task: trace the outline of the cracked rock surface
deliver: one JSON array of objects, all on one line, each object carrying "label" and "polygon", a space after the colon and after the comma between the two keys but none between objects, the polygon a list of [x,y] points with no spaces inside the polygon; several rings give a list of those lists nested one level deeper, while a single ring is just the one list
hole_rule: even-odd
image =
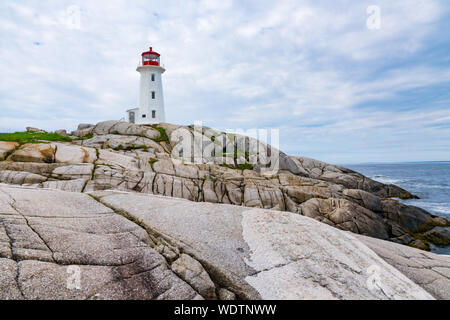
[{"label": "cracked rock surface", "polygon": [[[56,189],[74,192],[89,192],[110,189],[168,196],[200,202],[220,203],[290,212],[306,216],[343,230],[428,250],[431,244],[445,246],[450,245],[449,220],[429,214],[425,210],[400,203],[391,197],[415,197],[397,186],[379,183],[351,170],[305,157],[292,157],[252,138],[225,133],[209,128],[186,127],[163,123],[154,126],[133,124],[117,121],[105,121],[94,125],[80,125],[79,130],[72,132],[72,142],[27,143],[20,146],[10,142],[0,142],[0,149],[7,158],[0,162],[0,183]],[[251,156],[261,155],[261,149],[279,153],[279,171],[268,175],[261,171],[262,166],[259,162],[249,166]],[[196,161],[188,157],[182,140],[187,137],[192,137],[195,145],[200,145],[211,153]],[[235,153],[219,156],[223,147],[230,147]],[[261,148],[253,155],[250,146],[252,142]],[[238,163],[247,164],[241,168]]]},{"label": "cracked rock surface", "polygon": [[[150,247],[151,241],[145,230],[92,199],[86,194],[24,188],[0,186],[0,299],[191,299],[199,297],[197,292],[170,270],[163,256]],[[71,282],[77,274],[80,282]]]},{"label": "cracked rock surface", "polygon": [[[238,150],[242,136],[223,133],[209,128],[186,127],[163,123],[153,126],[137,125],[116,121],[106,121],[93,125],[83,125],[71,135],[72,142],[41,141],[19,145],[13,142],[0,142],[0,299],[354,299],[450,299],[450,257],[426,252],[431,245],[446,246],[450,244],[449,221],[418,208],[398,202],[395,197],[406,198],[414,196],[395,185],[384,185],[353,171],[316,160],[279,153],[279,170],[268,174],[261,163],[250,164],[252,138],[244,138],[244,153]],[[194,142],[213,152],[199,161],[186,158],[180,131],[192,138],[201,137]],[[222,155],[223,165],[214,154],[224,146],[236,148],[234,153]],[[275,152],[274,148],[256,141],[261,148]]]},{"label": "cracked rock surface", "polygon": [[[180,251],[189,255],[201,264],[217,287],[225,288],[242,299],[420,299],[443,298],[449,287],[447,283],[430,283],[426,290],[420,286],[423,282],[407,270],[400,272],[395,263],[379,255],[367,245],[349,233],[297,214],[264,209],[251,209],[237,206],[218,204],[203,204],[180,199],[114,191],[99,191],[91,193],[100,202],[141,222],[153,236],[162,238]],[[439,264],[441,268],[450,268],[450,257],[426,253],[430,263]],[[377,246],[383,247],[388,242],[378,239],[369,238]],[[379,279],[374,286],[368,284],[375,275]],[[441,273],[441,281],[448,281],[448,275]],[[201,274],[201,270],[190,274]],[[422,251],[410,248],[418,252]]]}]

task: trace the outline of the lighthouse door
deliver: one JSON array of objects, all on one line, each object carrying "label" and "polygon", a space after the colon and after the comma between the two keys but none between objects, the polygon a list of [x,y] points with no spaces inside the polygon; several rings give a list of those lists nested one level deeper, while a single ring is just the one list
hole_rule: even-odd
[{"label": "lighthouse door", "polygon": [[131,123],[135,123],[135,112],[129,112],[129,122]]}]

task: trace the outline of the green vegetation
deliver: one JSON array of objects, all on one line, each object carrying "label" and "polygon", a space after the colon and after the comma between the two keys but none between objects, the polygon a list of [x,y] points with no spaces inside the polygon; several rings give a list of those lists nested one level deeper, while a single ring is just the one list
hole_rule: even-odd
[{"label": "green vegetation", "polygon": [[241,170],[253,170],[253,165],[248,163],[246,163],[242,164],[234,165],[222,164],[220,166],[232,169]]},{"label": "green vegetation", "polygon": [[165,129],[162,127],[153,127],[160,132],[160,137],[156,139],[154,139],[154,141],[159,142],[166,141],[164,142],[169,142],[169,138],[167,134]]},{"label": "green vegetation", "polygon": [[397,196],[397,197],[404,200],[409,199],[419,199],[419,197],[410,193],[403,193]]},{"label": "green vegetation", "polygon": [[85,140],[93,138],[93,136],[94,136],[92,132],[89,133],[83,136],[78,138],[77,140]]},{"label": "green vegetation", "polygon": [[152,169],[153,169],[153,164],[159,161],[158,159],[154,158],[150,158],[149,163]]},{"label": "green vegetation", "polygon": [[19,144],[32,143],[38,143],[44,141],[73,141],[70,137],[63,136],[56,133],[38,132],[17,132],[13,133],[0,133],[0,141],[5,141],[18,142]]},{"label": "green vegetation", "polygon": [[111,149],[118,151],[124,150],[122,151],[129,151],[138,149],[142,149],[144,151],[148,152],[148,147],[145,145],[137,145],[133,144],[128,146],[123,146],[121,143],[120,145],[114,148]]}]

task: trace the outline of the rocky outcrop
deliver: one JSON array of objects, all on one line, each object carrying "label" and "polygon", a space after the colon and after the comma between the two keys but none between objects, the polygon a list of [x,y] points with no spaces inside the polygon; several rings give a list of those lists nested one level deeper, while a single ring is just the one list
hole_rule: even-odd
[{"label": "rocky outcrop", "polygon": [[16,142],[0,141],[0,160],[4,160],[8,154],[12,152],[15,148],[19,146],[20,145]]},{"label": "rocky outcrop", "polygon": [[404,246],[377,239],[354,235],[295,213],[230,205],[192,202],[187,200],[146,194],[114,191],[99,191],[84,193],[35,188],[0,185],[0,299],[7,299],[270,299],[422,299],[447,298],[449,283],[450,258],[410,248],[399,253]]},{"label": "rocky outcrop", "polygon": [[400,271],[409,278],[426,290],[436,298],[450,300],[450,268],[449,263],[450,257],[447,255],[437,255],[414,248],[406,247],[402,245],[377,239],[359,235],[354,235],[357,238],[371,249],[380,257]]},{"label": "rocky outcrop", "polygon": [[[400,203],[391,197],[409,198],[414,196],[395,185],[386,185],[372,180],[356,172],[309,158],[289,156],[252,138],[221,132],[210,128],[186,127],[163,123],[156,125],[138,125],[117,121],[106,121],[95,125],[81,125],[72,134],[73,141],[26,144],[9,149],[7,160],[0,162],[0,182],[42,188],[51,188],[75,192],[89,192],[109,189],[184,198],[190,201],[230,204],[240,206],[286,211],[306,216],[343,230],[429,250],[429,244],[445,246],[450,240],[446,227],[450,225],[446,219],[433,216],[424,210]],[[267,165],[274,166],[279,170],[268,170]],[[204,151],[199,157],[198,148]]]},{"label": "rocky outcrop", "polygon": [[193,288],[182,280],[170,269],[164,257],[153,248],[155,244],[146,232],[139,226],[97,202],[86,194],[24,188],[8,187],[1,185],[0,193],[0,299],[196,299],[201,298]]}]

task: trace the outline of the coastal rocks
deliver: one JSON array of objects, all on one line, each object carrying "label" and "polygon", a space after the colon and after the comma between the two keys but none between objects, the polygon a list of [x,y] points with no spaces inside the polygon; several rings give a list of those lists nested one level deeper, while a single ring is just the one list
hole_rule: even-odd
[{"label": "coastal rocks", "polygon": [[165,150],[158,144],[154,141],[148,138],[135,136],[126,136],[111,134],[106,134],[108,135],[95,136],[92,138],[83,141],[83,146],[91,147],[95,147],[105,149],[111,148],[117,150],[130,150],[139,149],[154,150],[157,152],[165,152]]},{"label": "coastal rocks", "polygon": [[90,128],[96,126],[93,124],[82,123],[78,125],[77,130],[82,130]]},{"label": "coastal rocks", "polygon": [[150,246],[152,241],[143,229],[94,200],[86,194],[12,187],[0,186],[0,299],[199,299],[198,293],[171,271],[163,257]]},{"label": "coastal rocks", "polygon": [[331,182],[342,185],[349,189],[360,189],[377,195],[384,198],[389,197],[397,197],[406,199],[416,197],[405,190],[394,185],[386,185],[368,178],[360,174],[349,169],[338,166],[332,165],[313,159],[305,157],[295,157],[291,156],[304,171],[306,171],[309,177]]},{"label": "coastal rocks", "polygon": [[109,134],[124,135],[138,136],[147,138],[151,139],[155,139],[160,138],[160,132],[157,130],[149,126],[143,126],[129,123],[125,122],[115,121],[105,121],[99,123],[94,127],[92,132],[96,135],[105,135]]},{"label": "coastal rocks", "polygon": [[77,179],[73,180],[65,180],[47,181],[42,184],[43,188],[57,189],[60,190],[74,192],[82,192],[85,185],[86,185],[87,181],[88,180],[82,179]]},{"label": "coastal rocks", "polygon": [[76,164],[85,163],[93,163],[96,159],[96,153],[95,149],[68,145],[57,143],[59,144],[55,144],[56,149],[55,158],[56,163]]},{"label": "coastal rocks", "polygon": [[354,235],[356,237],[375,252],[375,253],[416,283],[432,294],[435,298],[449,300],[450,298],[450,256],[446,255],[440,255],[427,252],[414,248],[408,247],[398,244],[360,235]]},{"label": "coastal rocks", "polygon": [[8,154],[14,150],[15,148],[19,146],[20,145],[16,142],[0,141],[0,160],[4,160]]},{"label": "coastal rocks", "polygon": [[44,132],[43,130],[33,127],[26,127],[26,131],[29,132],[36,133],[40,133]]},{"label": "coastal rocks", "polygon": [[[182,199],[115,191],[99,191],[88,194],[83,193],[0,185],[0,299],[279,299],[447,299],[450,285],[450,258],[429,253],[390,242],[342,231],[298,214],[264,209],[252,209],[230,205],[192,202]],[[63,172],[78,172],[70,165]],[[378,277],[376,282],[371,281],[374,271]]]},{"label": "coastal rocks", "polygon": [[46,163],[50,163],[54,162],[56,149],[53,144],[40,143],[36,144],[27,143],[23,145],[10,156],[8,158],[9,160],[19,162],[27,162]]},{"label": "coastal rocks", "polygon": [[[297,214],[261,209],[247,209],[243,207],[190,202],[185,200],[132,193],[122,193],[111,191],[91,193],[100,202],[141,222],[152,236],[162,236],[171,244],[201,263],[216,287],[225,288],[241,299],[430,299],[433,297],[378,256],[365,245],[347,233]],[[366,284],[373,264],[377,266],[381,279],[381,288],[372,288]]]},{"label": "coastal rocks", "polygon": [[446,246],[450,245],[450,232],[449,228],[439,227],[434,227],[433,229],[423,234],[423,238],[428,241],[438,245],[445,246]]},{"label": "coastal rocks", "polygon": [[208,274],[204,269],[200,263],[188,255],[186,254],[182,254],[176,261],[172,263],[171,268],[180,278],[184,280],[188,283],[203,297],[207,299],[216,299],[215,286],[211,280]]},{"label": "coastal rocks", "polygon": [[0,182],[3,183],[21,185],[38,184],[43,182],[47,180],[47,178],[43,176],[37,174],[26,172],[6,170],[2,170],[1,172],[0,170]]},{"label": "coastal rocks", "polygon": [[60,135],[63,136],[68,136],[68,134],[66,130],[64,129],[59,129],[61,130],[56,130],[55,133]]},{"label": "coastal rocks", "polygon": [[[429,250],[432,244],[441,245],[450,238],[440,240],[436,237],[423,235],[435,227],[446,227],[449,222],[445,219],[431,215],[424,210],[403,204],[389,197],[409,198],[407,191],[392,185],[386,185],[367,178],[356,172],[309,158],[289,156],[274,148],[251,138],[218,131],[210,128],[186,127],[164,123],[156,125],[139,125],[116,121],[107,121],[92,125],[80,126],[70,142],[54,142],[22,145],[16,150],[17,144],[9,145],[8,159],[0,162],[0,182],[14,184],[83,192],[112,189],[183,198],[193,201],[217,203],[285,211],[307,216],[340,229]],[[278,163],[281,169],[277,172],[266,171],[261,159],[252,167],[249,162],[252,157],[260,156],[261,152],[270,155],[279,154]],[[185,151],[195,151],[192,145],[184,146],[186,140],[192,140],[194,146],[208,149],[210,154],[203,158]],[[258,152],[251,154],[252,145],[260,147]],[[224,159],[231,164],[223,164]],[[222,156],[215,157],[215,152]]]},{"label": "coastal rocks", "polygon": [[307,201],[301,205],[302,214],[328,224],[333,225],[341,229],[350,231],[357,233],[374,237],[381,239],[389,239],[388,228],[384,222],[382,217],[371,211],[347,200],[343,199],[321,199],[315,198]]}]

